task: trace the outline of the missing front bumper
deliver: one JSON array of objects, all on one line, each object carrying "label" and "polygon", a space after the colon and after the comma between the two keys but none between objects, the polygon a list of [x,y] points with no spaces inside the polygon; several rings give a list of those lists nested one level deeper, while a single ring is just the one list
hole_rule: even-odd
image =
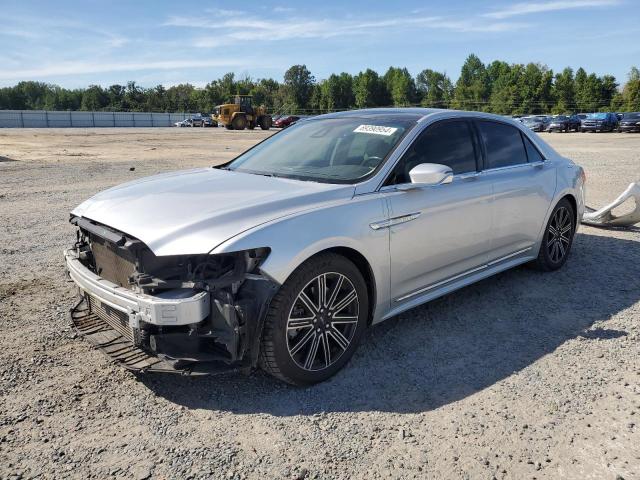
[{"label": "missing front bumper", "polygon": [[237,371],[239,367],[219,362],[200,362],[182,359],[174,360],[159,357],[135,345],[132,331],[127,329],[117,317],[107,315],[102,311],[92,307],[87,297],[83,297],[77,305],[70,310],[70,319],[76,331],[90,343],[119,365],[131,371],[142,372],[178,373],[184,375],[199,375],[218,374]]}]

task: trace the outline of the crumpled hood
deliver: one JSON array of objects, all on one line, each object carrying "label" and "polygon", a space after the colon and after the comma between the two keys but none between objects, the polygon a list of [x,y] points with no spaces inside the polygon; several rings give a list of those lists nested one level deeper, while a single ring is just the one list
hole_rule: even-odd
[{"label": "crumpled hood", "polygon": [[256,175],[210,168],[204,168],[158,175],[123,184],[99,193],[74,209],[71,214],[101,223],[141,240],[157,255],[171,255],[207,253],[223,242],[238,234],[263,223],[326,203],[350,199],[354,192],[354,186],[317,183]]}]

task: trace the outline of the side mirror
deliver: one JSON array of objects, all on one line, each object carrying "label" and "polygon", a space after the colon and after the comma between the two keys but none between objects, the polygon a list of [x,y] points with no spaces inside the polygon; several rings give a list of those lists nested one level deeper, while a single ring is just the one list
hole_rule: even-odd
[{"label": "side mirror", "polygon": [[453,172],[451,168],[445,165],[429,163],[416,165],[409,173],[411,183],[396,186],[400,190],[408,190],[426,186],[432,186],[450,183],[453,179]]}]

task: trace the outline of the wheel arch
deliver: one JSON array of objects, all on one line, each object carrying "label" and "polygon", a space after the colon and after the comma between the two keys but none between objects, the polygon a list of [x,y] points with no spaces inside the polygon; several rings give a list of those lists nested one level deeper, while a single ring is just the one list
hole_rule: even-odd
[{"label": "wheel arch", "polygon": [[360,272],[365,281],[369,301],[368,304],[368,311],[367,324],[371,325],[374,316],[377,297],[377,292],[374,272],[367,258],[354,248],[343,246],[335,246],[320,251],[304,260],[300,265],[302,265],[312,258],[327,253],[333,253],[341,256],[352,262]]},{"label": "wheel arch", "polygon": [[556,203],[556,205],[561,201],[564,199],[567,199],[571,205],[573,209],[574,232],[575,231],[577,231],[578,221],[578,208],[577,201],[575,197],[572,193],[567,193],[559,199]]}]

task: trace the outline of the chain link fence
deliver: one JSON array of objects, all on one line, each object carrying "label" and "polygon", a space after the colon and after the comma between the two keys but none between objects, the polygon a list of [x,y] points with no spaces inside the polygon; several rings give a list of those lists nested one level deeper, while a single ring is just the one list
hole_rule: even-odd
[{"label": "chain link fence", "polygon": [[167,113],[145,112],[115,112],[55,111],[16,110],[0,110],[0,128],[58,128],[81,127],[87,128],[98,127],[168,127],[173,126],[175,122],[181,121],[196,116],[192,113]]}]

